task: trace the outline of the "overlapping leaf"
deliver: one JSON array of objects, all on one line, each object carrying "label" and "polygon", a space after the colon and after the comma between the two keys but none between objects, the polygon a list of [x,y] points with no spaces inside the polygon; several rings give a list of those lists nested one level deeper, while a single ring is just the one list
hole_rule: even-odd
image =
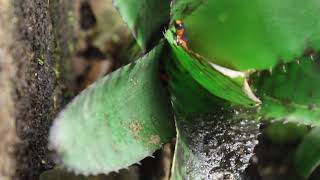
[{"label": "overlapping leaf", "polygon": [[302,142],[299,146],[296,153],[295,158],[295,164],[297,172],[304,178],[308,178],[312,173],[320,164],[320,128],[314,128],[310,133],[305,136]]},{"label": "overlapping leaf", "polygon": [[265,136],[274,144],[293,144],[300,141],[309,130],[310,129],[306,126],[301,125],[297,125],[297,123],[287,123],[279,122],[275,122],[267,125],[264,131],[265,132]]},{"label": "overlapping leaf", "polygon": [[71,172],[68,172],[67,170],[60,167],[56,167],[56,168],[49,170],[48,170],[44,172],[40,175],[39,180],[138,180],[139,178],[134,168],[120,170],[118,174],[114,174],[106,175],[101,174],[97,176],[89,176],[77,175]]},{"label": "overlapping leaf", "polygon": [[250,88],[246,80],[246,73],[238,71],[234,71],[217,65],[209,62],[196,56],[179,46],[175,43],[173,34],[170,30],[166,32],[166,37],[170,45],[176,60],[179,66],[186,71],[200,84],[211,93],[216,96],[230,101],[235,103],[244,105],[249,106],[253,106],[260,103],[259,99],[255,97]]},{"label": "overlapping leaf", "polygon": [[175,134],[173,118],[171,108],[166,90],[161,84],[159,74],[159,64],[162,48],[159,46],[139,60],[124,67],[100,80],[77,96],[55,120],[50,133],[50,145],[57,151],[66,167],[82,174],[89,174],[106,173],[119,170],[139,161],[145,157],[150,155],[164,143],[169,142]]},{"label": "overlapping leaf", "polygon": [[161,37],[161,32],[165,29],[162,27],[169,22],[170,14],[170,0],[160,0],[162,1],[156,0],[114,0],[114,5],[115,5],[125,21],[133,32],[139,45],[145,50],[150,48],[150,45],[158,42]]},{"label": "overlapping leaf", "polygon": [[171,8],[170,13],[171,17],[171,21],[177,19],[183,19],[187,16],[191,14],[194,10],[203,4],[206,0],[174,0],[172,1],[171,2]]},{"label": "overlapping leaf", "polygon": [[283,120],[289,122],[293,122],[312,125],[320,125],[320,84],[317,82],[320,82],[320,64],[319,60],[313,60],[309,57],[307,57],[300,59],[300,63],[295,62],[275,68],[271,73],[268,71],[263,71],[256,79],[255,85],[258,95],[262,101],[261,113],[265,118],[275,120]]},{"label": "overlapping leaf", "polygon": [[196,81],[193,78],[189,72],[187,71],[173,59],[168,58],[166,65],[170,77],[169,86],[172,102],[174,106],[177,131],[178,133],[172,171],[171,179],[177,180],[188,179],[195,179],[236,178],[240,178],[248,164],[254,148],[257,142],[257,136],[259,132],[259,125],[255,118],[255,114],[254,110],[241,110],[237,107],[233,107],[226,101],[213,95]]},{"label": "overlapping leaf", "polygon": [[[172,17],[177,18],[181,18],[184,22],[187,33],[190,49],[205,57],[208,60],[216,64],[237,70],[260,69],[268,69],[281,62],[290,62],[301,56],[305,50],[310,49],[319,50],[320,46],[320,22],[318,16],[320,9],[320,2],[317,0],[308,0],[304,1],[296,0],[281,0],[255,1],[245,0],[241,1],[237,0],[213,0],[203,1],[199,0],[189,4],[189,0],[178,0],[177,4],[182,4],[187,3],[191,6],[186,6],[185,11],[195,9],[187,17],[183,16],[179,17],[181,10],[184,6],[172,11]],[[197,6],[196,9],[191,7]]]}]

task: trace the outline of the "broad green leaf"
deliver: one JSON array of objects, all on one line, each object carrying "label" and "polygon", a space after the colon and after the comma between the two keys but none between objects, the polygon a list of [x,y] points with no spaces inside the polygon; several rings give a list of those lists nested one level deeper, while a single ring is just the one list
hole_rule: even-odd
[{"label": "broad green leaf", "polygon": [[240,104],[248,106],[252,106],[256,105],[260,103],[259,99],[255,97],[250,88],[247,82],[246,78],[247,74],[243,72],[238,71],[234,71],[207,61],[188,51],[177,45],[174,39],[174,36],[170,29],[168,30],[165,35],[169,43],[174,55],[174,59],[181,68],[188,72],[196,81],[204,87],[211,93],[216,96],[230,101],[234,103]]},{"label": "broad green leaf", "polygon": [[208,113],[221,108],[219,107],[229,107],[229,103],[221,98],[217,97],[212,94],[204,87],[195,80],[191,75],[179,62],[175,60],[175,55],[167,53],[168,54],[165,62],[166,72],[168,73],[169,79],[168,86],[169,84],[169,89],[171,96],[171,100],[175,110],[179,112],[188,113]]},{"label": "broad green leaf", "polygon": [[203,3],[207,0],[173,0],[171,4],[171,11],[170,9],[171,21],[172,21],[176,19],[183,19],[187,16],[189,15],[197,8]]},{"label": "broad green leaf", "polygon": [[132,31],[138,43],[144,50],[149,50],[150,46],[156,44],[160,38],[164,29],[163,26],[168,24],[170,16],[170,0],[160,0],[162,1],[156,0],[113,0],[114,4],[122,16],[124,20],[128,25]]},{"label": "broad green leaf", "polygon": [[299,125],[296,123],[290,123],[276,122],[268,125],[264,131],[267,138],[274,144],[292,144],[300,141],[303,137],[309,130],[309,128],[307,126]]},{"label": "broad green leaf", "polygon": [[57,168],[53,169],[46,171],[40,175],[39,180],[90,180],[90,178],[82,175],[76,175],[65,170],[66,169],[60,168]]},{"label": "broad green leaf", "polygon": [[121,170],[117,173],[112,173],[108,175],[104,175],[102,174],[95,176],[89,176],[77,175],[64,169],[60,167],[55,167],[54,169],[48,170],[44,172],[40,175],[39,180],[137,180],[139,179],[138,174],[138,169],[135,167],[131,167],[128,169],[123,169]]},{"label": "broad green leaf", "polygon": [[168,142],[174,137],[175,133],[173,117],[171,106],[166,89],[161,84],[159,74],[159,69],[160,55],[163,48],[159,46],[139,60],[130,64],[107,76],[97,82],[84,91],[79,95],[62,111],[54,122],[50,132],[50,145],[57,151],[66,167],[78,173],[85,174],[89,174],[106,173],[119,170],[139,161],[145,157],[150,155],[156,150],[160,148],[162,144]]},{"label": "broad green leaf", "polygon": [[189,72],[182,68],[178,63],[172,59],[168,58],[166,65],[170,78],[169,83],[169,87],[171,94],[171,98],[175,111],[176,126],[178,133],[172,169],[172,174],[171,179],[176,180],[184,180],[188,179],[193,180],[201,179],[228,178],[236,178],[242,176],[244,170],[249,163],[249,160],[252,155],[253,149],[257,142],[257,136],[259,132],[259,124],[255,121],[250,121],[252,118],[251,113],[255,114],[255,110],[245,111],[239,108],[233,107],[226,101],[213,95],[192,78]]},{"label": "broad green leaf", "polygon": [[269,71],[263,71],[255,79],[255,86],[257,90],[257,94],[260,98],[262,100],[261,113],[266,119],[277,120],[283,120],[287,122],[293,122],[312,125],[320,125],[320,83],[320,73],[319,69],[320,65],[319,59],[313,60],[310,58],[301,58],[300,63],[294,62],[290,63],[283,66],[279,66],[273,69],[271,74]]},{"label": "broad green leaf", "polygon": [[[186,17],[182,17],[186,28],[186,35],[189,40],[189,48],[193,51],[203,56],[209,61],[222,66],[241,71],[251,69],[269,69],[279,63],[284,63],[292,61],[299,57],[307,50],[312,49],[316,51],[320,49],[320,22],[318,16],[320,9],[320,0],[262,0],[258,1],[244,0],[209,0],[200,2],[202,3],[191,13]],[[174,11],[172,17],[177,18]],[[189,2],[189,0],[180,0],[178,1]],[[177,10],[177,14],[182,13]]]},{"label": "broad green leaf", "polygon": [[297,171],[302,177],[307,178],[311,175],[314,170],[320,165],[320,128],[316,128],[312,130],[304,137],[304,138],[302,142],[299,146],[295,155],[295,166]]}]

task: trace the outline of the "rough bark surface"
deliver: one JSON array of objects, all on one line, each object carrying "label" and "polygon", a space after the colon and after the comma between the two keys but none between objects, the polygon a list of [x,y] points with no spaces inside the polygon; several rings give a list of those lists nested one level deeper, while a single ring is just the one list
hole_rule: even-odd
[{"label": "rough bark surface", "polygon": [[0,179],[29,179],[33,180],[38,179],[39,174],[43,171],[53,166],[47,146],[47,139],[48,131],[52,121],[63,102],[63,96],[65,92],[62,75],[66,73],[70,52],[73,48],[73,1],[51,0],[0,0],[0,86],[1,90],[0,95],[0,139],[1,143],[0,148]]},{"label": "rough bark surface", "polygon": [[13,78],[15,72],[15,68],[12,64],[13,60],[9,53],[11,47],[6,44],[5,43],[12,39],[9,32],[12,30],[14,24],[14,20],[10,19],[11,9],[7,7],[9,6],[8,1],[0,0],[0,24],[4,24],[6,21],[6,28],[0,26],[0,143],[0,179],[6,180],[10,180],[14,176],[15,172],[16,163],[14,155],[14,147],[17,142],[17,137],[15,127],[14,111],[14,107],[13,100],[11,95],[13,88],[12,78]]}]

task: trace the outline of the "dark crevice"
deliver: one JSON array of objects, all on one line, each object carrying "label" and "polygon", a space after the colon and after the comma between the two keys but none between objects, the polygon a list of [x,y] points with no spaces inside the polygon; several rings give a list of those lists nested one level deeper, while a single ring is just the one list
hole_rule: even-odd
[{"label": "dark crevice", "polygon": [[82,3],[80,9],[80,25],[81,29],[86,30],[88,30],[92,28],[96,25],[97,21],[95,16],[89,3],[90,2],[85,1],[83,2]]}]

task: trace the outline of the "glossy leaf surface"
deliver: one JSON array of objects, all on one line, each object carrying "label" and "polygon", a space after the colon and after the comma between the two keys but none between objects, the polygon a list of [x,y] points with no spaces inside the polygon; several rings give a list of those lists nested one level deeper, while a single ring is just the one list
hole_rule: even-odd
[{"label": "glossy leaf surface", "polygon": [[[189,40],[189,46],[191,50],[203,56],[209,61],[222,66],[241,71],[251,69],[268,69],[275,66],[276,64],[293,61],[304,53],[304,51],[312,49],[319,50],[320,46],[320,22],[318,16],[320,9],[320,2],[317,0],[308,0],[304,1],[296,0],[270,0],[266,1],[234,0],[218,0],[200,1],[191,4],[202,3],[193,11],[187,16],[178,17],[182,10],[171,11],[173,18],[181,18],[184,22],[186,31],[186,35]],[[186,0],[178,0],[177,4],[182,4],[190,1]]]},{"label": "glossy leaf surface", "polygon": [[169,30],[166,34],[166,37],[169,42],[172,51],[174,55],[174,59],[181,68],[186,71],[201,85],[211,93],[216,96],[230,101],[234,103],[240,104],[248,106],[254,106],[260,103],[260,101],[252,92],[247,82],[246,77],[246,73],[238,71],[234,71],[218,65],[208,62],[195,54],[191,52],[184,49],[176,44],[173,33]]},{"label": "glossy leaf surface", "polygon": [[114,0],[114,4],[122,16],[124,20],[128,25],[133,32],[134,36],[135,36],[138,43],[144,50],[149,49],[150,44],[157,43],[162,34],[164,30],[163,26],[168,24],[170,16],[170,0],[160,0],[162,1],[156,0]]}]

